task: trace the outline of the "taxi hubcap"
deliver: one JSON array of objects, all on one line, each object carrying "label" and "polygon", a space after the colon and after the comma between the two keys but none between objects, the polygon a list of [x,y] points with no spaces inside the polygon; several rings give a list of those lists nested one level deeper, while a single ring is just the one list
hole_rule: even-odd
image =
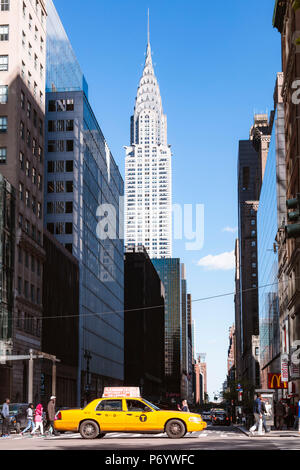
[{"label": "taxi hubcap", "polygon": [[171,432],[174,434],[179,434],[181,430],[180,426],[177,424],[173,424],[171,427]]},{"label": "taxi hubcap", "polygon": [[90,425],[86,425],[84,428],[84,432],[86,435],[90,435],[93,434],[94,430],[94,429],[93,425],[89,424]]}]

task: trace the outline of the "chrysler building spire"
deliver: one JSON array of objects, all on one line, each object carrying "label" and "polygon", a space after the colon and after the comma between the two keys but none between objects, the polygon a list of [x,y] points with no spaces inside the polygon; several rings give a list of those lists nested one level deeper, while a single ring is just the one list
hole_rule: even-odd
[{"label": "chrysler building spire", "polygon": [[144,245],[151,258],[172,257],[172,200],[171,177],[171,150],[167,142],[167,119],[163,112],[160,90],[153,66],[150,39],[150,32],[149,9],[148,11],[147,45],[145,62],[143,72],[139,82],[135,103],[134,113],[131,119],[131,145],[126,148],[125,175],[125,238],[127,246]]}]

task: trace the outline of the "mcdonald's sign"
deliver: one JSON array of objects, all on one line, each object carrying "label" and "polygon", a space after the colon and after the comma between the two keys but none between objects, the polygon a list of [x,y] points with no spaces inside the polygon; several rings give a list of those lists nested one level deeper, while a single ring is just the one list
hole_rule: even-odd
[{"label": "mcdonald's sign", "polygon": [[268,388],[271,389],[287,389],[288,387],[288,383],[286,382],[282,382],[281,379],[281,373],[268,373]]}]

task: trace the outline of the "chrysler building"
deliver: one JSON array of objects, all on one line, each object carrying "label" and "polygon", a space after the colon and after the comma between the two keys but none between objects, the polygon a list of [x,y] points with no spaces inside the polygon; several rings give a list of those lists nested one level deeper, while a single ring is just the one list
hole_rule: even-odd
[{"label": "chrysler building", "polygon": [[151,258],[168,258],[172,256],[172,200],[171,149],[167,142],[167,119],[163,112],[162,103],[159,86],[153,69],[151,49],[149,35],[149,20],[148,23],[148,39],[145,64],[139,84],[135,103],[134,114],[131,118],[131,141],[130,146],[125,147],[126,151],[125,170],[125,242],[128,247],[144,246]]}]

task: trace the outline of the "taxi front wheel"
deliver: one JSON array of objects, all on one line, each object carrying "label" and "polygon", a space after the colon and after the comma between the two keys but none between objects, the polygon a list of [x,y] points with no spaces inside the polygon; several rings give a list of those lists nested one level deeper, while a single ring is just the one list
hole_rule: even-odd
[{"label": "taxi front wheel", "polygon": [[172,439],[181,438],[186,434],[186,432],[185,426],[182,421],[175,419],[171,419],[167,424],[165,430],[169,438],[174,438]]},{"label": "taxi front wheel", "polygon": [[94,439],[98,437],[100,433],[99,426],[94,421],[90,420],[85,420],[87,421],[82,422],[80,426],[79,431],[83,439]]}]

